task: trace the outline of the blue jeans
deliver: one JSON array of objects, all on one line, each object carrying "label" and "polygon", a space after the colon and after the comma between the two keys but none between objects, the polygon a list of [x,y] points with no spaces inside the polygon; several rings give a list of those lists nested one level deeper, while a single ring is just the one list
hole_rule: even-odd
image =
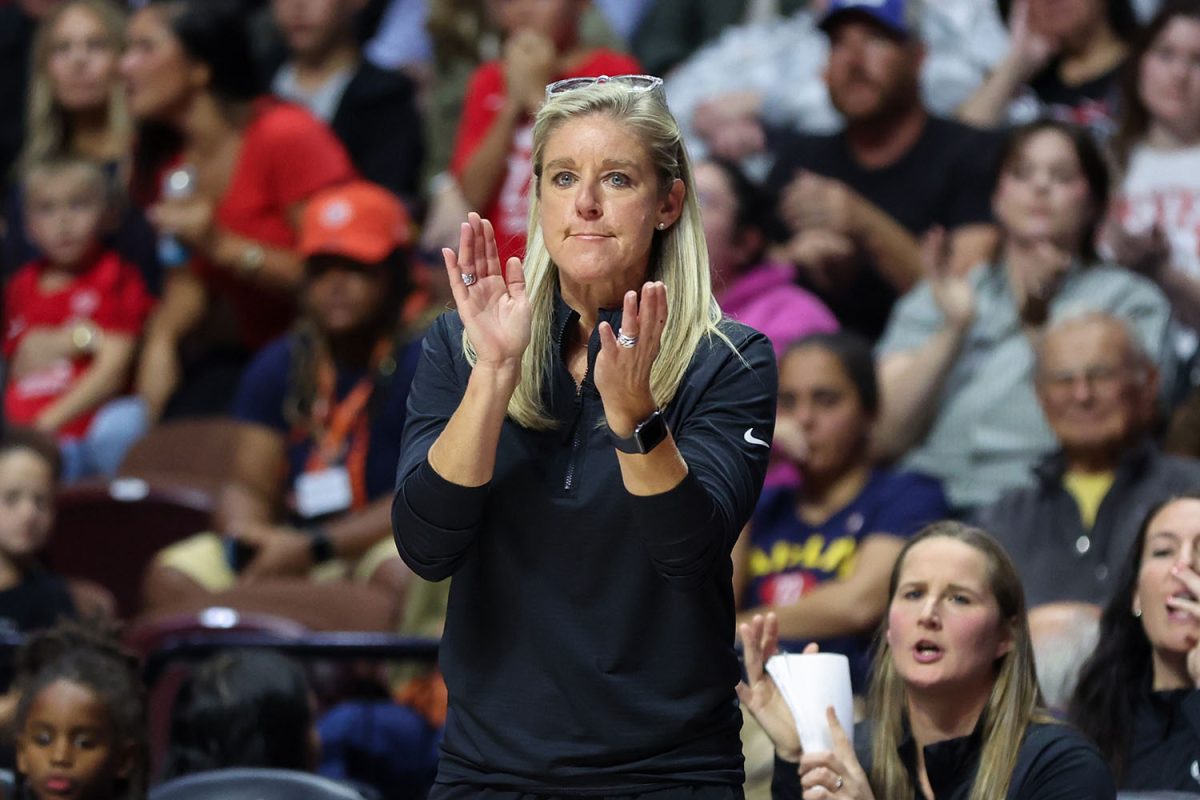
[{"label": "blue jeans", "polygon": [[93,476],[113,477],[129,448],[146,433],[148,426],[144,403],[137,396],[128,396],[115,399],[104,405],[97,411],[85,436],[81,438],[60,440],[63,469],[63,481],[70,482]]}]

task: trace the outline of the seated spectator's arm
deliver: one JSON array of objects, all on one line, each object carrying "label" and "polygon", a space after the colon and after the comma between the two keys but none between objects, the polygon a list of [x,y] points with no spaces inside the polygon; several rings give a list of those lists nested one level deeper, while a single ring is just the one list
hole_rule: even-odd
[{"label": "seated spectator's arm", "polygon": [[[882,405],[873,440],[874,455],[882,461],[899,457],[925,434],[937,410],[937,397],[973,322],[975,312],[973,291],[967,278],[952,274],[943,231],[934,230],[923,247],[924,260],[928,267],[928,288],[916,289],[930,294],[906,297],[895,309],[882,345],[884,354],[878,364]],[[888,342],[898,338],[909,338],[926,333],[921,344],[888,351]],[[931,319],[922,319],[922,311],[933,311]]]},{"label": "seated spectator's arm", "polygon": [[507,167],[507,158],[518,122],[524,117],[524,110],[510,98],[506,98],[505,103],[495,117],[491,127],[478,148],[467,161],[458,179],[460,187],[471,209],[483,211],[497,190]]},{"label": "seated spectator's arm", "polygon": [[214,264],[237,274],[243,279],[265,287],[289,293],[298,288],[303,277],[303,259],[293,250],[267,245],[250,238],[222,229],[217,229],[207,253]]},{"label": "seated spectator's arm", "polygon": [[882,277],[900,294],[906,293],[921,278],[920,246],[918,240],[890,216],[866,200],[859,198],[861,204],[857,218],[857,223],[851,231],[866,250]]},{"label": "seated spectator's arm", "polygon": [[1173,311],[1181,322],[1194,329],[1200,328],[1200,281],[1182,269],[1167,264],[1155,277],[1165,294],[1171,299]]},{"label": "seated spectator's arm", "polygon": [[[248,582],[267,577],[305,574],[314,566],[311,535],[303,530],[284,525],[249,524],[237,531],[236,537],[254,547],[255,555],[239,576]],[[352,560],[359,558],[391,532],[391,497],[379,498],[359,511],[344,514],[334,522],[320,525],[319,530],[328,538],[334,557]]]},{"label": "seated spectator's arm", "polygon": [[937,410],[937,396],[966,336],[969,324],[948,325],[936,333],[922,346],[912,350],[884,355],[878,363],[882,403],[881,414],[875,429],[872,443],[873,455],[882,460],[897,459],[922,438],[932,422]]},{"label": "seated spectator's arm", "polygon": [[284,490],[282,478],[287,472],[284,436],[277,430],[262,424],[246,424],[238,434],[236,450],[233,454],[230,479],[221,489],[215,513],[216,524],[222,532],[234,533],[250,525],[267,525],[281,513]]},{"label": "seated spectator's arm", "polygon": [[[463,194],[473,209],[483,211],[498,190],[507,168],[507,160],[518,124],[529,114],[535,113],[542,101],[545,87],[554,73],[555,47],[549,39],[527,29],[513,35],[505,44],[503,59],[505,89],[502,106],[492,119],[486,135],[465,162],[458,178]],[[483,105],[483,96],[476,96],[476,87],[472,84],[465,101],[467,114],[474,110],[472,104]],[[464,116],[463,127],[470,127],[479,123]]]},{"label": "seated spectator's arm", "polygon": [[969,223],[952,228],[949,233],[949,266],[953,274],[965,276],[972,267],[992,259],[1000,240],[1000,231],[996,225],[989,223]]},{"label": "seated spectator's arm", "polygon": [[883,278],[901,294],[907,292],[921,277],[921,254],[918,240],[890,216],[841,181],[803,170],[783,191],[780,202],[780,215],[793,232],[823,229],[848,237],[864,250]]},{"label": "seated spectator's arm", "polygon": [[58,360],[75,357],[79,352],[73,340],[73,325],[64,326],[38,326],[28,331],[21,337],[16,351],[9,363],[10,378],[20,378],[44,369]]},{"label": "seated spectator's arm", "polygon": [[1170,299],[1174,314],[1181,322],[1194,329],[1200,327],[1200,281],[1173,264],[1170,243],[1162,228],[1156,224],[1144,233],[1132,233],[1116,220],[1110,220],[1104,232],[1104,238],[1111,249],[1113,259],[1117,264],[1145,275],[1159,285]]},{"label": "seated spectator's arm", "polygon": [[963,122],[980,127],[997,127],[1005,120],[1007,107],[1021,89],[1053,56],[1055,49],[1053,42],[1030,28],[1028,0],[1015,0],[1010,15],[1011,46],[1009,51],[976,92],[958,109],[957,116]]},{"label": "seated spectator's arm", "polygon": [[137,366],[136,385],[137,391],[145,403],[148,420],[152,423],[159,419],[171,395],[178,385],[181,376],[178,346],[180,339],[197,325],[204,316],[208,299],[207,292],[200,278],[186,269],[176,269],[167,277],[162,299],[147,324],[142,352]]},{"label": "seated spectator's arm", "polygon": [[874,534],[864,539],[857,552],[853,571],[847,577],[823,583],[808,591],[794,603],[786,606],[759,607],[738,613],[738,623],[747,622],[755,615],[773,611],[779,619],[779,636],[784,639],[820,639],[866,632],[874,629],[886,609],[888,598],[888,581],[896,559],[904,543],[900,537],[887,534]]},{"label": "seated spectator's arm", "polygon": [[348,559],[358,559],[381,540],[391,535],[391,510],[392,498],[388,496],[373,501],[360,510],[343,515],[333,522],[322,526],[331,543],[335,556]]},{"label": "seated spectator's arm", "polygon": [[126,385],[134,358],[136,342],[132,335],[104,331],[101,335],[99,346],[90,364],[71,388],[43,410],[35,420],[35,427],[46,432],[55,432],[62,426],[81,414],[93,410],[120,392]]}]

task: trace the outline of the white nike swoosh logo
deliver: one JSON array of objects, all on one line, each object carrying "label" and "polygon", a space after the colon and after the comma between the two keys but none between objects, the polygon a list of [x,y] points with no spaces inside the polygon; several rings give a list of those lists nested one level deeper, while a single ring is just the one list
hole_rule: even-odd
[{"label": "white nike swoosh logo", "polygon": [[769,443],[763,440],[758,438],[753,435],[753,428],[748,428],[745,432],[743,436],[744,439],[747,443],[764,447],[770,447]]}]

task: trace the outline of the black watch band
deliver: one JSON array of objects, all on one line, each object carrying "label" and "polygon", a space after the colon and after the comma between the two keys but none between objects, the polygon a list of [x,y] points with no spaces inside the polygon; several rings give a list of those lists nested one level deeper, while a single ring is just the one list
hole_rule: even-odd
[{"label": "black watch band", "polygon": [[324,528],[319,526],[310,526],[305,529],[310,538],[310,553],[314,564],[320,564],[332,560],[335,556],[332,542]]},{"label": "black watch band", "polygon": [[621,452],[632,454],[645,454],[651,451],[666,438],[668,431],[665,419],[660,410],[655,410],[644,420],[636,426],[632,435],[628,437],[620,437],[610,431],[610,436],[614,447]]}]

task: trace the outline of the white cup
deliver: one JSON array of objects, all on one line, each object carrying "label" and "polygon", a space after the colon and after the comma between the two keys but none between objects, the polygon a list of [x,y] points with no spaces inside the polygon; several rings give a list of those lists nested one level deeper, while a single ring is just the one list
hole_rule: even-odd
[{"label": "white cup", "polygon": [[853,744],[853,700],[848,657],[835,653],[814,653],[810,654],[781,654],[772,656],[765,665],[787,702],[795,720],[801,744],[805,752],[832,751],[833,742],[826,714],[826,708],[833,705],[838,721]]}]

